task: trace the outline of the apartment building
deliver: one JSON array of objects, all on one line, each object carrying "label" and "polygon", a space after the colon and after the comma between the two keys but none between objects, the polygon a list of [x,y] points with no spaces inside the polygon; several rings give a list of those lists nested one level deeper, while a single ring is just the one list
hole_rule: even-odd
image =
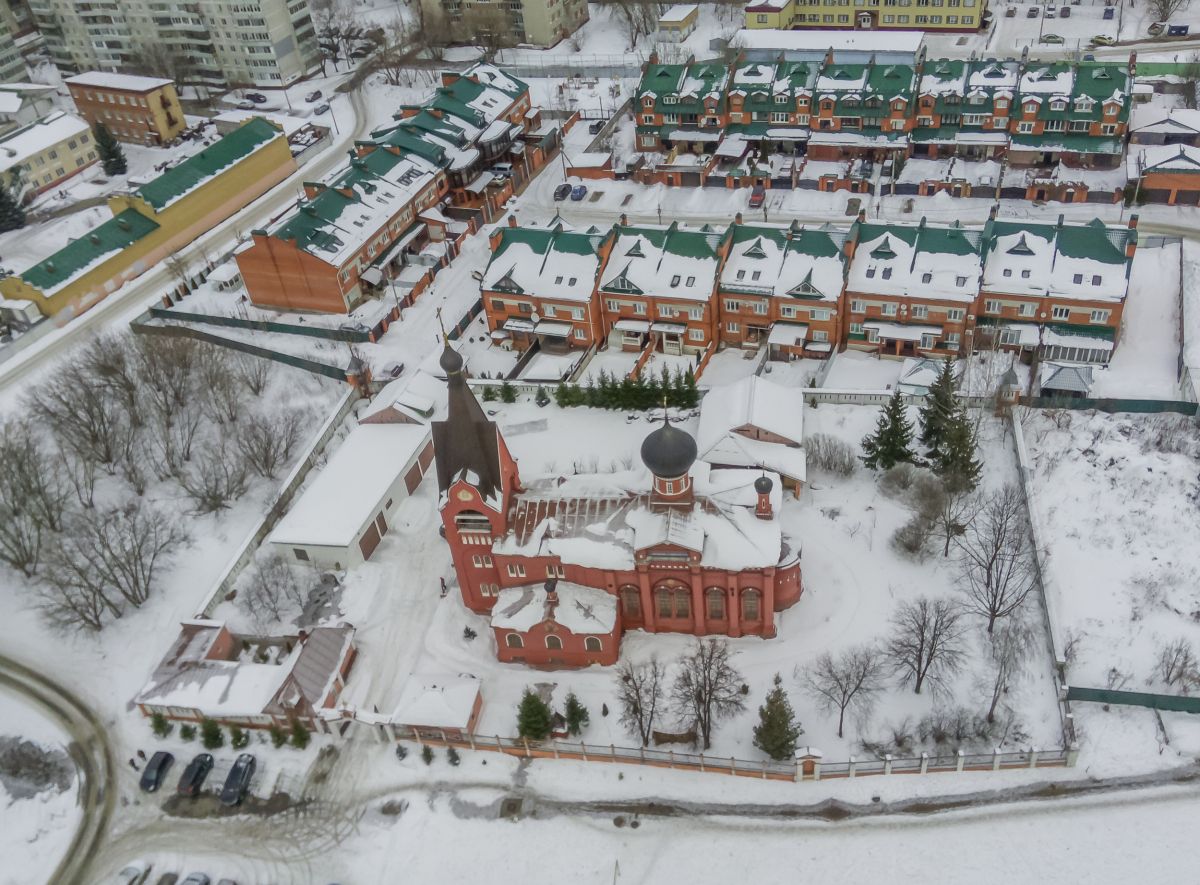
[{"label": "apartment building", "polygon": [[10,187],[16,179],[21,190],[22,198],[26,201],[77,174],[97,161],[98,157],[88,123],[79,117],[62,111],[56,111],[32,123],[11,131],[0,138],[0,180]]},{"label": "apartment building", "polygon": [[78,112],[93,126],[101,122],[118,140],[145,145],[162,145],[171,142],[186,128],[184,114],[173,82],[167,79],[102,72],[88,72],[65,80]]},{"label": "apartment building", "polygon": [[852,0],[751,0],[745,7],[745,28],[750,29],[781,29],[919,30],[933,32],[972,32],[984,26],[988,0]]},{"label": "apartment building", "polygon": [[26,80],[28,76],[24,62],[16,41],[19,27],[18,21],[6,2],[0,2],[0,82],[6,83]]},{"label": "apartment building", "polygon": [[162,59],[178,80],[224,86],[282,87],[298,80],[319,67],[319,52],[308,0],[201,0],[183,5],[156,0],[98,0],[81,4],[68,0],[31,0],[30,9],[55,64],[64,72],[146,70],[145,57]]},{"label": "apartment building", "polygon": [[589,20],[587,0],[420,0],[427,27],[437,30],[444,29],[446,40],[466,38],[478,39],[480,34],[498,30],[493,39],[504,44],[526,44],[541,47],[551,47],[572,34]]}]

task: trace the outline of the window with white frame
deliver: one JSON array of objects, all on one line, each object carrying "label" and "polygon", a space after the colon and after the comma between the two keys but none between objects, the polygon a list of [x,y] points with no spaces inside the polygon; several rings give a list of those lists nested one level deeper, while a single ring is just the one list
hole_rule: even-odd
[{"label": "window with white frame", "polygon": [[911,314],[914,319],[924,319],[928,317],[929,310],[928,306],[923,304],[914,304],[911,309]]},{"label": "window with white frame", "polygon": [[1056,305],[1052,307],[1052,318],[1056,320],[1069,320],[1071,311],[1069,307]]},{"label": "window with white frame", "polygon": [[740,328],[739,324],[735,322],[727,322],[726,327],[726,331],[732,334],[736,334],[739,332]]},{"label": "window with white frame", "polygon": [[815,342],[828,342],[828,333],[824,330],[813,330],[811,334],[812,340]]},{"label": "window with white frame", "polygon": [[1000,313],[1002,309],[1001,301],[993,299],[989,299],[985,301],[985,313]]},{"label": "window with white frame", "polygon": [[881,307],[882,314],[886,316],[897,316],[897,305],[892,302],[885,302]]},{"label": "window with white frame", "polygon": [[472,558],[473,566],[481,568],[489,568],[494,564],[490,555],[473,555]]},{"label": "window with white frame", "polygon": [[1023,317],[1033,317],[1036,313],[1036,304],[1029,302],[1020,303],[1018,314]]},{"label": "window with white frame", "polygon": [[851,300],[851,304],[850,308],[852,313],[864,313],[866,310],[866,304],[864,300]]},{"label": "window with white frame", "polygon": [[689,328],[688,333],[689,339],[693,341],[702,341],[704,338],[704,332],[702,329],[694,328]]},{"label": "window with white frame", "polygon": [[954,332],[946,334],[945,345],[946,349],[952,350],[956,350],[959,348],[960,336],[958,332]]},{"label": "window with white frame", "polygon": [[1107,324],[1111,313],[1109,310],[1101,309],[1095,309],[1090,312],[1090,322],[1094,324]]},{"label": "window with white frame", "polygon": [[965,310],[961,308],[951,308],[947,310],[947,320],[953,322],[961,322],[965,317]]},{"label": "window with white frame", "polygon": [[618,312],[620,308],[620,304],[617,300],[611,299],[607,299],[605,303],[607,310],[611,312]]},{"label": "window with white frame", "polygon": [[812,321],[828,321],[831,317],[831,310],[823,308],[813,308],[809,310],[809,316]]},{"label": "window with white frame", "polygon": [[859,335],[863,334],[864,330],[863,324],[860,322],[852,322],[850,325],[849,330],[851,334]]},{"label": "window with white frame", "polygon": [[510,577],[525,577],[526,575],[524,565],[520,563],[509,563],[507,566],[507,572]]}]

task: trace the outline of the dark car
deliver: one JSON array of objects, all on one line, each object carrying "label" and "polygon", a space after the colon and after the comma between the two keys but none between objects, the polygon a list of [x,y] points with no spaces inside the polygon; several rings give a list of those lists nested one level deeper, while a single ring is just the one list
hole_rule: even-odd
[{"label": "dark car", "polygon": [[314,115],[320,115],[325,114],[330,112],[330,107],[328,103],[324,103],[314,108]]},{"label": "dark car", "polygon": [[174,761],[173,755],[164,751],[158,751],[153,754],[143,771],[140,781],[140,788],[146,792],[156,792],[163,782],[167,773]]},{"label": "dark car", "polygon": [[256,768],[256,761],[254,756],[250,754],[241,754],[237,758],[226,779],[220,794],[220,802],[227,806],[235,806],[241,803],[247,792]]},{"label": "dark car", "polygon": [[753,187],[751,195],[749,199],[749,208],[758,208],[762,206],[765,201],[765,190],[764,186],[760,184]]},{"label": "dark car", "polygon": [[210,885],[211,881],[210,877],[206,873],[190,873],[185,880],[184,878],[182,885]]},{"label": "dark car", "polygon": [[582,201],[586,195],[588,189],[583,185],[577,185],[570,191],[570,197],[571,201]]},{"label": "dark car", "polygon": [[1040,12],[1040,8],[1036,6],[1032,6],[1027,9],[1026,16],[1028,18],[1035,18],[1039,16]]},{"label": "dark car", "polygon": [[198,795],[209,773],[214,765],[214,758],[209,753],[201,753],[194,757],[186,767],[179,781],[177,790],[180,795],[189,796],[194,796]]},{"label": "dark car", "polygon": [[176,885],[179,877],[175,872],[167,872],[161,876],[154,885]]},{"label": "dark car", "polygon": [[255,92],[247,92],[244,97],[248,100],[257,104],[267,103],[267,99],[265,95]]},{"label": "dark car", "polygon": [[321,90],[315,90],[303,96],[306,102],[314,102],[322,98],[323,94]]},{"label": "dark car", "polygon": [[553,197],[555,201],[563,201],[571,194],[572,186],[566,183],[558,185],[554,190]]},{"label": "dark car", "polygon": [[591,123],[588,130],[590,134],[595,135],[599,133],[604,127],[606,121],[598,120]]}]

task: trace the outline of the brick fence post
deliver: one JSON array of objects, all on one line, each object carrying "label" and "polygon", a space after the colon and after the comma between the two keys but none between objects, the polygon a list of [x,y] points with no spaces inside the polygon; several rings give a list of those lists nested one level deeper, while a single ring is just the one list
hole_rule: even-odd
[{"label": "brick fence post", "polygon": [[793,781],[799,783],[803,778],[803,771],[802,762],[798,756],[795,759],[795,764],[794,768]]},{"label": "brick fence post", "polygon": [[467,736],[470,747],[473,752],[476,749],[475,740],[473,732],[468,732]]},{"label": "brick fence post", "polygon": [[730,772],[731,776],[736,775],[736,763],[734,757],[730,756]]},{"label": "brick fence post", "polygon": [[645,750],[644,746],[639,748],[639,752],[640,760],[643,765],[645,764]]},{"label": "brick fence post", "polygon": [[611,761],[615,763],[616,759],[615,746],[616,745],[610,744],[610,755]]},{"label": "brick fence post", "polygon": [[892,754],[885,754],[884,761],[884,774],[889,776],[892,772],[894,758]]},{"label": "brick fence post", "polygon": [[523,738],[524,745],[525,751],[525,755],[526,759],[531,758],[531,753],[528,740],[527,738]]},{"label": "brick fence post", "polygon": [[560,758],[558,745],[558,741],[554,741],[552,744],[552,749],[554,754],[554,758],[557,760]]},{"label": "brick fence post", "polygon": [[580,750],[583,761],[588,761],[588,757],[586,752],[586,748],[585,744],[581,740],[580,746]]},{"label": "brick fence post", "polygon": [[669,751],[669,768],[674,769],[674,754],[673,749]]},{"label": "brick fence post", "polygon": [[699,765],[701,773],[705,772],[704,758],[704,754],[701,752],[699,755]]}]

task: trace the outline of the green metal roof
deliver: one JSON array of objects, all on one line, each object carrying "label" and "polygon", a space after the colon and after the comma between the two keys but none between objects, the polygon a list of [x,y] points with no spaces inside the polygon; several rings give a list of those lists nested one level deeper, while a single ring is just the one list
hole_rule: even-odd
[{"label": "green metal roof", "polygon": [[160,227],[157,222],[132,209],[126,210],[65,246],[50,256],[19,275],[28,284],[45,293],[62,286],[90,266],[138,241]]},{"label": "green metal roof", "polygon": [[136,193],[144,199],[153,207],[160,210],[221,172],[253,153],[259,146],[281,136],[281,132],[265,120],[257,116],[208,147],[193,155],[162,175],[138,189]]}]

